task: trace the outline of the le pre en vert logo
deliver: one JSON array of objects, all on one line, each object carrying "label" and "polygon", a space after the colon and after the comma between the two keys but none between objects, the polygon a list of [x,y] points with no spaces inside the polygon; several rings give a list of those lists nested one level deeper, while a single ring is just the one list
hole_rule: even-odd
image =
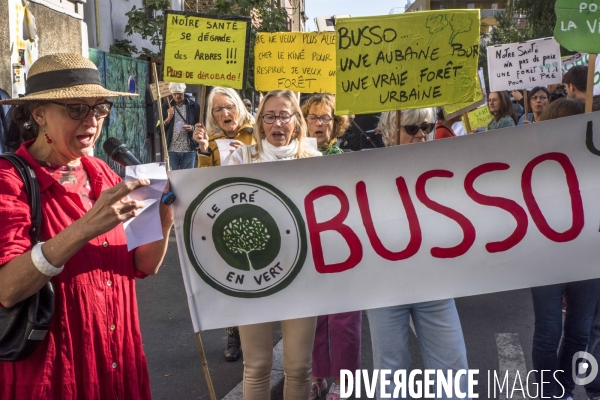
[{"label": "le pre en vert logo", "polygon": [[214,289],[231,296],[250,298],[269,296],[287,287],[299,273],[305,261],[307,249],[307,243],[305,223],[298,209],[291,200],[280,191],[271,185],[258,180],[246,178],[227,178],[216,182],[207,187],[190,205],[186,213],[184,223],[184,241],[189,260],[201,278]]}]

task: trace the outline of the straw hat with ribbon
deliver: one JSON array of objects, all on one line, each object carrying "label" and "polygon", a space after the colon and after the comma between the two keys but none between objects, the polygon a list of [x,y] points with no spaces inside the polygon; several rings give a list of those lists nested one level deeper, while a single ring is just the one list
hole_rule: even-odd
[{"label": "straw hat with ribbon", "polygon": [[79,54],[73,53],[59,53],[48,55],[40,58],[31,65],[26,81],[26,93],[22,97],[0,101],[0,104],[22,104],[29,101],[36,101],[81,98],[104,98],[128,96],[137,96],[137,94],[111,91],[104,88],[101,84],[99,71],[94,63]]}]

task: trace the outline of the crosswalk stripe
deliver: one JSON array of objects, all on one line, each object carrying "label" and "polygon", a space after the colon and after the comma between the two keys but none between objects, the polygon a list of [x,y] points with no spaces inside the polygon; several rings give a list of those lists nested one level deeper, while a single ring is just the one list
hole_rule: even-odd
[{"label": "crosswalk stripe", "polygon": [[[508,372],[508,387],[509,397],[506,396],[507,390],[505,386],[503,393],[500,393],[499,400],[506,400],[507,398],[520,400],[527,399],[520,390],[512,391],[517,371],[519,373],[523,387],[526,391],[526,384],[527,372],[524,354],[520,342],[518,333],[496,333],[496,343],[498,352],[499,366],[498,373],[500,382],[505,376],[507,370]],[[494,392],[493,385],[495,384],[493,374],[490,378],[489,387],[492,387],[490,395],[493,396]],[[521,388],[517,383],[516,389]]]}]

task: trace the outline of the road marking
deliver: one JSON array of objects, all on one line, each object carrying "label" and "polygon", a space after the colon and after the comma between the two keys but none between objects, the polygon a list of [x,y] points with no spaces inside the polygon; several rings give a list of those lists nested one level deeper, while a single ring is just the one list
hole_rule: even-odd
[{"label": "road marking", "polygon": [[[271,375],[270,386],[271,390],[282,380],[284,379],[283,362],[283,340],[280,340],[273,349],[273,361]],[[227,394],[222,400],[243,400],[243,380]]]},{"label": "road marking", "polygon": [[[527,391],[526,386],[527,372],[524,354],[520,342],[518,333],[496,333],[496,342],[498,353],[499,365],[498,374],[501,385],[507,370],[508,372],[508,388],[505,387],[503,392],[499,394],[499,400],[513,399],[526,400]],[[516,384],[513,391],[517,370],[525,391],[525,395],[520,389],[519,383]],[[490,377],[489,387],[492,387],[490,396],[494,397],[494,378],[493,373]]]}]

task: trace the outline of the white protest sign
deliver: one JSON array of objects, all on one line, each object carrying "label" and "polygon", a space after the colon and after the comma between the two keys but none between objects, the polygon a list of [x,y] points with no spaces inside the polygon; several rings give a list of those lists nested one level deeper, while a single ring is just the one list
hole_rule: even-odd
[{"label": "white protest sign", "polygon": [[[600,145],[600,113],[594,113],[444,140],[344,154],[289,161],[171,171],[170,180],[177,197],[174,207],[177,242],[194,329],[202,330],[495,292],[600,277],[600,253],[598,225],[600,221],[600,158],[586,148],[586,131],[590,120]],[[339,288],[332,297],[331,287]]]},{"label": "white protest sign", "polygon": [[[563,73],[568,71],[571,68],[578,65],[588,66],[589,60],[589,53],[577,53],[569,57],[562,59],[562,67]],[[596,57],[596,61],[594,79],[594,86],[593,95],[596,96],[600,95],[600,57]]]},{"label": "white protest sign", "polygon": [[229,164],[230,159],[235,148],[231,146],[231,143],[235,141],[232,139],[220,139],[216,141],[218,147],[221,160],[221,165],[224,166],[230,165]]},{"label": "white protest sign", "polygon": [[488,67],[488,73],[491,92],[507,90],[524,89],[552,84],[561,83],[562,77],[561,69],[560,46],[553,38],[545,38],[519,43],[505,44],[487,47]]}]

